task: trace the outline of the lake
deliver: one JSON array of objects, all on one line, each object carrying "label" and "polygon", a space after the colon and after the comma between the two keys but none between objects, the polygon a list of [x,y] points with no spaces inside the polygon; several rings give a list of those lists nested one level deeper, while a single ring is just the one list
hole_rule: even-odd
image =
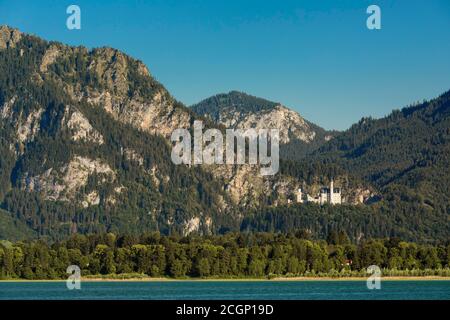
[{"label": "lake", "polygon": [[0,299],[52,299],[63,299],[67,300],[78,299],[121,299],[142,300],[146,299],[167,300],[197,299],[204,300],[221,299],[225,300],[237,299],[322,300],[378,300],[383,299],[406,300],[415,299],[450,300],[450,281],[427,281],[382,281],[380,290],[368,290],[365,281],[177,281],[139,282],[135,281],[125,282],[82,282],[80,290],[68,290],[65,282],[0,282]]}]

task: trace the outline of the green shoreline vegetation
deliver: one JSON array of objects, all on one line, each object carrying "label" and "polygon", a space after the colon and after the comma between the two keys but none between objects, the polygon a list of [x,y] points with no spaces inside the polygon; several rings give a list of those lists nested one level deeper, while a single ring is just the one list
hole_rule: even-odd
[{"label": "green shoreline vegetation", "polygon": [[398,239],[379,239],[365,240],[353,245],[344,232],[331,232],[327,240],[310,240],[301,232],[293,234],[253,233],[230,233],[225,235],[203,236],[163,236],[156,232],[139,236],[124,235],[118,236],[111,233],[96,235],[83,235],[77,234],[59,242],[49,243],[42,240],[35,240],[15,242],[0,241],[0,279],[50,280],[67,279],[68,275],[66,271],[69,265],[76,265],[80,267],[83,279],[192,279],[239,279],[243,280],[260,279],[306,279],[367,277],[366,268],[371,265],[380,266],[383,277],[450,277],[450,244],[426,245],[404,242]]},{"label": "green shoreline vegetation", "polygon": [[[297,277],[253,278],[172,278],[153,278],[146,275],[137,278],[127,275],[118,275],[108,275],[81,277],[81,282],[264,282],[268,281],[283,282],[296,282],[319,281],[367,281],[369,275],[362,277],[358,276],[346,277]],[[385,277],[381,277],[381,281],[446,281],[450,282],[450,276],[409,276],[405,277],[397,276],[387,276]],[[36,279],[32,280],[26,279],[1,279],[0,283],[10,283],[19,282],[24,283],[47,282],[66,282],[69,278],[59,279]]]}]

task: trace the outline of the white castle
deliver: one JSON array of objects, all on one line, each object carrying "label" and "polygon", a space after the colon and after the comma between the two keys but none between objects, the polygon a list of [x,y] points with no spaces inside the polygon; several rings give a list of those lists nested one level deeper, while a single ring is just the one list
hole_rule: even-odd
[{"label": "white castle", "polygon": [[297,203],[304,203],[308,202],[317,203],[321,205],[328,203],[333,205],[338,204],[342,204],[341,189],[339,188],[335,188],[333,180],[331,180],[329,188],[325,187],[321,188],[319,194],[313,197],[306,193],[303,193],[301,188],[298,189],[297,198]]}]

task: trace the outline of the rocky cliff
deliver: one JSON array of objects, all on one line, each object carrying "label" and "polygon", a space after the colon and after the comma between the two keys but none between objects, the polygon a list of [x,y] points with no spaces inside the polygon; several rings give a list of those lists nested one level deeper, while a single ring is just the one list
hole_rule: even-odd
[{"label": "rocky cliff", "polygon": [[251,128],[262,129],[266,129],[275,128],[280,130],[281,156],[287,159],[300,159],[315,150],[326,142],[332,139],[336,134],[336,132],[329,132],[306,120],[296,112],[279,103],[273,102],[237,91],[232,91],[226,94],[219,94],[204,100],[190,107],[194,112],[228,128],[239,129],[247,129]]}]

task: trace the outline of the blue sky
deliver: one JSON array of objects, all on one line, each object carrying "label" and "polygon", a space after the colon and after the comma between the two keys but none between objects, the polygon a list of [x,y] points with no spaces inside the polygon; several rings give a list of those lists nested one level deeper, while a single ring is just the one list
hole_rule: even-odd
[{"label": "blue sky", "polygon": [[[163,83],[176,98],[188,105],[214,94],[238,90],[285,104],[297,111],[307,119],[329,129],[345,129],[364,116],[380,117],[413,102],[434,97],[450,88],[450,0],[358,1],[221,0],[99,1],[46,1],[0,0],[0,24],[6,24],[51,40],[90,47],[109,46],[117,48],[145,62],[156,79]],[[371,4],[380,5],[382,15],[382,30],[371,30],[366,29],[366,8]],[[72,3],[81,7],[82,29],[69,31],[66,27],[66,9]]]}]

